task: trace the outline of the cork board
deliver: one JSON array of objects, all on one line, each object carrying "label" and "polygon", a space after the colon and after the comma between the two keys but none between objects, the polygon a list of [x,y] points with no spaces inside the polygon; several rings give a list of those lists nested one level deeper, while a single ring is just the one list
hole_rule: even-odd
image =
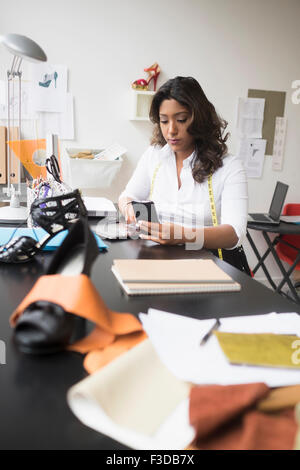
[{"label": "cork board", "polygon": [[275,123],[276,117],[284,117],[284,113],[286,96],[286,92],[276,91],[249,89],[248,92],[248,98],[264,98],[265,102],[264,117],[262,133],[262,138],[267,140],[266,151],[266,155],[273,155],[273,149],[275,129]]}]

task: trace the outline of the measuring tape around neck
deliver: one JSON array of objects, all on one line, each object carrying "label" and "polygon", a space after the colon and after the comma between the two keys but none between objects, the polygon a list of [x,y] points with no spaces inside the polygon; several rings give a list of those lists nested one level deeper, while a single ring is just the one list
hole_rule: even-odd
[{"label": "measuring tape around neck", "polygon": [[155,180],[157,175],[157,173],[161,165],[161,163],[159,163],[155,168],[152,179],[151,184],[149,196],[150,201],[152,198],[154,187]]},{"label": "measuring tape around neck", "polygon": [[[209,196],[211,212],[213,225],[214,227],[218,226],[218,222],[217,217],[215,203],[212,186],[212,174],[210,174],[208,178],[208,182]],[[218,248],[218,255],[221,260],[223,260],[222,249],[220,248]]]}]

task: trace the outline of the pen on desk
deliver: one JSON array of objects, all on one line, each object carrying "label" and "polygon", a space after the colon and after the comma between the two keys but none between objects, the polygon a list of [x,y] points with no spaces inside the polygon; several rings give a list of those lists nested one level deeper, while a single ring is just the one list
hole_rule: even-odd
[{"label": "pen on desk", "polygon": [[217,319],[213,326],[211,328],[204,336],[201,340],[200,342],[200,346],[203,346],[208,340],[213,333],[213,331],[218,330],[221,325],[221,323],[219,319]]}]

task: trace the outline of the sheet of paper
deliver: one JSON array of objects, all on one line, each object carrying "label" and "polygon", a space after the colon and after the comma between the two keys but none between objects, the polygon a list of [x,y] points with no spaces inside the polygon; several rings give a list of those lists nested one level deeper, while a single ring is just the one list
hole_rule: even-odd
[{"label": "sheet of paper", "polygon": [[67,99],[66,101],[68,71],[66,66],[62,65],[54,65],[47,62],[45,63],[31,64],[30,69],[30,76],[32,89],[33,109],[37,111],[50,112],[66,112]]},{"label": "sheet of paper", "polygon": [[49,134],[54,134],[58,135],[61,140],[74,140],[74,122],[73,99],[73,95],[70,93],[66,93],[63,99],[66,101],[65,107],[65,111],[60,113],[52,112],[41,112],[37,113],[38,117],[38,134],[41,138],[45,138]]},{"label": "sheet of paper", "polygon": [[[148,314],[140,314],[144,329],[163,363],[176,376],[182,380],[197,384],[221,384],[221,385],[263,382],[272,387],[295,384],[299,383],[299,373],[295,370],[275,369],[263,367],[252,367],[232,365],[228,362],[219,345],[216,338],[213,334],[204,346],[200,346],[201,339],[211,328],[215,320],[198,320],[153,309],[149,309]],[[219,331],[242,333],[267,333],[294,334],[300,337],[300,316],[295,313],[288,313],[278,314],[274,313],[264,315],[222,318]]]},{"label": "sheet of paper", "polygon": [[283,221],[287,223],[291,223],[300,224],[300,216],[280,216],[280,220]]},{"label": "sheet of paper", "polygon": [[237,153],[238,157],[243,160],[244,165],[248,178],[259,178],[262,176],[264,160],[266,145],[266,140],[262,139],[250,139],[246,138],[240,140],[239,144],[239,148]]},{"label": "sheet of paper", "polygon": [[6,105],[6,82],[4,80],[0,80],[0,105]]},{"label": "sheet of paper", "polygon": [[[22,80],[21,85],[21,114],[22,120],[32,119],[36,119],[36,114],[33,108],[31,88],[30,82]],[[14,125],[18,125],[17,124],[19,117],[19,85],[18,80],[14,80],[14,82],[10,88],[10,119],[14,121]],[[8,92],[7,87],[7,82],[3,81],[0,81],[0,119],[7,119],[8,115],[7,110],[7,104],[8,100],[7,96]]]},{"label": "sheet of paper", "polygon": [[262,138],[262,130],[264,114],[264,110],[265,100],[257,98],[241,98],[241,96],[238,100],[238,113],[237,124],[238,132],[240,137],[257,138]]},{"label": "sheet of paper", "polygon": [[286,131],[287,122],[286,118],[280,117],[276,117],[275,132],[273,150],[272,169],[278,171],[282,170],[284,155],[284,150]]}]

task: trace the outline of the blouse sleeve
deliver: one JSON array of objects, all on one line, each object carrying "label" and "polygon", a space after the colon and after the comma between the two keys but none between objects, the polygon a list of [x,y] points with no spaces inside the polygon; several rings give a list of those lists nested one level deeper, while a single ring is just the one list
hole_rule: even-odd
[{"label": "blouse sleeve", "polygon": [[221,223],[231,225],[234,229],[238,238],[238,241],[234,248],[241,245],[246,235],[248,208],[248,192],[247,179],[245,171],[241,161],[239,159],[235,158],[228,167],[229,167],[225,177],[221,201]]},{"label": "blouse sleeve", "polygon": [[150,167],[152,151],[153,147],[149,147],[139,160],[137,165],[131,177],[124,190],[121,194],[119,198],[125,197],[129,197],[133,199],[140,200],[146,200],[149,196],[151,184],[151,169]]}]

